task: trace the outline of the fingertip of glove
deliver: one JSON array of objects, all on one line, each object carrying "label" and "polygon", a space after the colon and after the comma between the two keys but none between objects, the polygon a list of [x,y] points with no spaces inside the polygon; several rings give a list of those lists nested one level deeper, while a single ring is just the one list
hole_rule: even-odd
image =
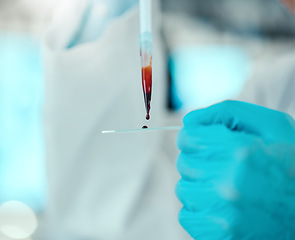
[{"label": "fingertip of glove", "polygon": [[175,161],[175,166],[178,172],[180,173],[180,172],[182,168],[182,153],[180,153],[177,158],[176,163]]},{"label": "fingertip of glove", "polygon": [[182,227],[187,230],[187,220],[189,217],[189,212],[185,207],[181,207],[183,208],[179,211],[178,216],[178,220]]},{"label": "fingertip of glove", "polygon": [[205,124],[207,123],[203,121],[209,120],[208,121],[213,117],[211,116],[219,112],[232,107],[235,103],[236,105],[235,101],[230,100],[226,100],[226,101],[221,102],[210,106],[189,112],[183,119],[183,121],[184,125],[199,124]]},{"label": "fingertip of glove", "polygon": [[186,115],[184,116],[183,121],[184,126],[190,125],[194,124],[195,125],[200,123],[203,115],[203,111],[204,113],[205,109],[197,109],[199,110],[195,110],[190,112]]},{"label": "fingertip of glove", "polygon": [[183,150],[183,149],[186,144],[188,136],[188,132],[186,128],[184,126],[179,132],[178,134],[176,143],[179,150]]},{"label": "fingertip of glove", "polygon": [[199,142],[200,138],[199,136],[201,132],[205,132],[200,129],[196,127],[184,127],[179,131],[176,143],[179,150],[186,153],[191,152],[195,152]]},{"label": "fingertip of glove", "polygon": [[180,193],[181,183],[182,179],[180,180],[176,183],[175,190],[175,194],[179,200],[180,202],[181,200]]}]

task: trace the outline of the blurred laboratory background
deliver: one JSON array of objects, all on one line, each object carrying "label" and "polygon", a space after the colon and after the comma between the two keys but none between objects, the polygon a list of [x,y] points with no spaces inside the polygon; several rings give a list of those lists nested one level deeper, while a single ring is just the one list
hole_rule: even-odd
[{"label": "blurred laboratory background", "polygon": [[219,101],[230,98],[234,98],[238,96],[245,82],[253,77],[257,77],[260,71],[264,71],[274,59],[288,52],[294,47],[295,25],[294,17],[287,10],[279,0],[250,0],[246,1],[230,0],[200,0],[196,1],[190,0],[179,1],[175,0],[163,0],[163,9],[164,13],[163,30],[167,45],[169,49],[169,65],[170,81],[169,108],[175,110],[189,110],[200,107],[204,107]]},{"label": "blurred laboratory background", "polygon": [[46,204],[46,182],[44,150],[44,142],[42,124],[42,108],[44,95],[42,59],[41,54],[41,42],[42,34],[50,18],[51,11],[56,1],[50,0],[41,1],[33,0],[0,0],[0,136],[0,232],[0,239],[29,239],[30,235],[36,230],[38,223],[37,217],[41,216]]},{"label": "blurred laboratory background", "polygon": [[[278,0],[249,0],[245,1],[235,0],[162,0],[163,18],[163,37],[166,43],[167,53],[167,80],[170,86],[167,96],[167,108],[175,114],[182,114],[190,110],[208,105],[221,100],[238,96],[247,80],[251,79],[260,68],[269,64],[270,60],[289,51],[294,48],[295,26],[295,21],[292,16]],[[0,205],[0,239],[29,239],[38,226],[38,222],[46,206],[47,193],[46,178],[45,147],[42,124],[42,110],[44,95],[44,90],[42,58],[42,34],[49,24],[51,15],[55,6],[62,1],[54,0],[0,0]]]}]

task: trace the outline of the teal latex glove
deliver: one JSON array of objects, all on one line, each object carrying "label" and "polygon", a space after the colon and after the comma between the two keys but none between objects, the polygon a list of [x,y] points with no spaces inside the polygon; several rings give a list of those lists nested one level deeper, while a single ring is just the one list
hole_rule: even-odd
[{"label": "teal latex glove", "polygon": [[237,101],[226,101],[207,108],[189,113],[184,119],[184,128],[180,131],[178,139],[178,146],[181,152],[177,161],[177,168],[182,178],[176,186],[176,194],[184,206],[179,214],[179,221],[186,231],[195,239],[201,240],[236,239],[269,239],[295,239],[295,122],[289,115],[259,106]]}]

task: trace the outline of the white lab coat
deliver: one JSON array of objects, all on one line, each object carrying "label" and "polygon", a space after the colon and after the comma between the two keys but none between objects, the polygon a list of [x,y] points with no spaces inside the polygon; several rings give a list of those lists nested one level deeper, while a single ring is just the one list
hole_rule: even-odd
[{"label": "white lab coat", "polygon": [[[140,79],[138,8],[136,7],[112,21],[97,40],[81,44],[70,49],[66,49],[79,24],[81,14],[85,11],[85,1],[73,0],[55,16],[55,22],[47,33],[44,41],[46,81],[45,125],[47,161],[49,185],[49,198],[46,218],[50,236],[54,235],[55,240],[79,239],[126,240],[183,240],[189,238],[177,221],[177,214],[180,206],[174,194],[174,187],[178,178],[174,165],[175,157],[168,157],[171,152],[175,153],[175,149],[167,147],[167,140],[162,133],[103,135],[100,130],[113,129],[140,128],[145,122],[145,112]],[[294,58],[278,65],[277,75],[271,74],[269,78],[255,76],[246,85],[245,90],[240,99],[280,110],[286,111],[295,116],[295,112],[293,66],[295,62]],[[151,119],[150,126],[162,126],[164,121],[166,91],[165,80],[165,63],[160,35],[160,20],[158,8],[154,13],[154,54],[153,58],[154,74]]]},{"label": "white lab coat", "polygon": [[295,53],[292,51],[287,54],[279,55],[275,55],[271,56],[266,59],[261,59],[256,65],[252,78],[248,81],[247,81],[241,94],[238,98],[238,100],[244,101],[264,106],[269,108],[288,113],[295,119]]},{"label": "white lab coat", "polygon": [[[66,49],[79,24],[80,15],[86,10],[85,1],[73,0],[57,13],[51,27],[45,36],[44,43],[46,86],[45,118],[46,151],[49,188],[49,198],[45,224],[52,230],[46,234],[56,240],[78,239],[151,240],[183,240],[188,236],[178,223],[177,216],[180,206],[174,194],[174,187],[178,177],[174,165],[175,159],[169,159],[161,145],[164,141],[162,133],[102,135],[101,130],[116,129],[141,128],[145,122],[145,110],[142,92],[139,49],[138,5],[112,21],[98,39],[78,45],[70,49]],[[165,62],[163,56],[163,47],[161,46],[159,9],[155,1],[153,34],[154,38],[153,73],[154,75],[151,120],[147,125],[152,126],[163,126],[166,93],[165,80]]]}]

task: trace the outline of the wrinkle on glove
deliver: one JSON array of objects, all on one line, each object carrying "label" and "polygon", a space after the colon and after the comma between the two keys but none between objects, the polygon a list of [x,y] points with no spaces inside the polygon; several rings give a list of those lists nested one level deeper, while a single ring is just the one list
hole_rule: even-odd
[{"label": "wrinkle on glove", "polygon": [[177,168],[182,178],[176,186],[176,194],[183,205],[183,209],[179,212],[179,221],[186,231],[195,239],[254,239],[295,239],[295,122],[289,115],[259,106],[242,102],[226,101],[207,108],[189,113],[184,119],[184,128],[180,131],[178,139],[178,146],[181,151],[177,161]]}]

